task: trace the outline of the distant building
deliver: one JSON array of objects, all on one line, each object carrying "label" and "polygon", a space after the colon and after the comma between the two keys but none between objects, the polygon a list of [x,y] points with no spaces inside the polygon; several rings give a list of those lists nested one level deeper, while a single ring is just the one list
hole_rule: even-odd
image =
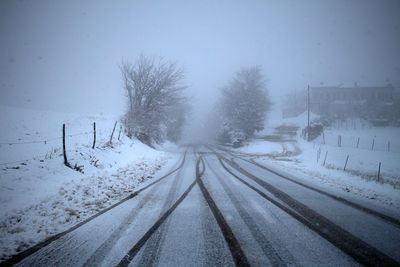
[{"label": "distant building", "polygon": [[367,119],[370,121],[380,123],[377,121],[382,121],[381,125],[386,122],[398,119],[394,108],[394,95],[395,91],[393,86],[389,83],[383,84],[361,84],[355,83],[351,85],[347,84],[341,84],[334,86],[310,86],[310,107],[312,112],[329,118],[338,119],[343,119],[347,117],[358,117]]}]

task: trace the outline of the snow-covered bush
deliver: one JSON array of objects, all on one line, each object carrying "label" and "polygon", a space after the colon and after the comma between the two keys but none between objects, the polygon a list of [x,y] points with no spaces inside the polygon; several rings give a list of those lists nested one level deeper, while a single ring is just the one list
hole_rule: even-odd
[{"label": "snow-covered bush", "polygon": [[323,132],[324,126],[322,121],[318,120],[319,121],[312,121],[310,124],[310,126],[304,128],[302,132],[302,134],[303,138],[307,139],[308,137],[308,141],[311,141],[317,138]]}]

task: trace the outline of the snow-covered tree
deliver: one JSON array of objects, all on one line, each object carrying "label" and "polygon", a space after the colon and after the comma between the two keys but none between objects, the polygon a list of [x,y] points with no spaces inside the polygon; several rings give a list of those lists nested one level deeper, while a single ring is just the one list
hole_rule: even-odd
[{"label": "snow-covered tree", "polygon": [[234,141],[240,139],[245,140],[253,136],[255,132],[263,129],[267,113],[270,108],[271,104],[268,98],[265,81],[261,71],[260,67],[256,66],[255,67],[245,68],[236,73],[236,74],[226,87],[222,89],[222,96],[219,103],[222,120],[222,127],[220,130],[220,137],[226,140],[228,136],[231,141]]},{"label": "snow-covered tree", "polygon": [[[142,55],[135,63],[123,62],[121,66],[123,85],[127,96],[128,108],[126,113],[124,122],[129,136],[133,136],[150,145],[153,141],[158,142],[163,142],[172,126],[174,132],[179,131],[183,123],[182,113],[186,111],[176,112],[174,110],[184,107],[186,100],[182,93],[187,87],[183,84],[184,74],[183,69],[177,67],[176,63],[172,62],[166,61],[161,58],[157,60]],[[175,121],[175,123],[170,122]]]}]

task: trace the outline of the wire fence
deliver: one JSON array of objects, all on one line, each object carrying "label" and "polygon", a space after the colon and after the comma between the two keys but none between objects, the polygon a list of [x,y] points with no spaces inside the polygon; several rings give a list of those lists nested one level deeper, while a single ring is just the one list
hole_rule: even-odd
[{"label": "wire fence", "polygon": [[[18,163],[22,163],[31,161],[36,160],[44,159],[50,155],[51,153],[52,152],[48,152],[45,154],[35,155],[34,157],[27,159],[20,160],[8,162],[0,163],[0,166],[4,166]],[[73,149],[69,149],[71,150],[66,150],[66,152],[74,152],[77,150]],[[61,150],[59,154],[58,152],[57,155],[58,157],[62,157],[62,153]]]},{"label": "wire fence", "polygon": [[397,141],[397,139],[386,139],[377,137],[353,136],[330,134],[324,132],[316,138],[313,142],[314,144],[327,145],[346,148],[351,148],[363,150],[378,151],[382,151],[400,153],[400,142]]},{"label": "wire fence", "polygon": [[336,147],[320,145],[321,144],[314,144],[313,149],[316,150],[316,163],[329,169],[333,169],[340,170],[367,180],[374,180],[378,182],[390,184],[396,188],[400,188],[400,178],[399,174],[396,170],[396,164],[393,164],[393,156],[389,154],[378,156],[380,157],[372,156],[373,151],[363,153],[362,155],[357,151],[342,150]]},{"label": "wire fence", "polygon": [[[93,150],[96,138],[96,132],[95,127],[93,131],[92,131],[70,134],[66,134],[65,137],[61,136],[62,137],[57,137],[40,140],[24,141],[16,141],[4,142],[0,142],[0,145],[4,145],[8,146],[19,145],[40,144],[45,144],[57,141],[60,141],[60,146],[62,146],[65,141],[66,136],[67,137],[71,137],[87,135],[93,135],[94,140],[90,140],[93,141]],[[48,152],[45,154],[35,155],[34,157],[26,159],[18,160],[7,162],[0,162],[0,166],[5,166],[13,164],[22,163],[40,159],[43,158],[49,157],[49,153],[52,154],[52,152]],[[76,151],[76,149],[72,149],[70,150],[65,150],[64,153],[67,152],[72,152]],[[97,134],[104,134],[104,131],[97,131]],[[113,132],[114,132],[117,121],[114,126]],[[111,135],[110,142],[112,137]],[[59,155],[62,156],[62,154]]]},{"label": "wire fence", "polygon": [[[31,144],[42,143],[46,144],[49,142],[60,140],[62,140],[63,137],[54,137],[56,138],[52,138],[44,140],[39,140],[20,142],[15,141],[11,142],[0,142],[0,145],[20,145]],[[84,133],[70,134],[66,135],[67,137],[71,137],[84,135],[93,134],[93,132],[82,132]]]}]

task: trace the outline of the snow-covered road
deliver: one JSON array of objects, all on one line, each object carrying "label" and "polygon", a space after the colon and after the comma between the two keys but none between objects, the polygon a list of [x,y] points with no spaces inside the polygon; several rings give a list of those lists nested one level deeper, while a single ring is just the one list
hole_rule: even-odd
[{"label": "snow-covered road", "polygon": [[55,266],[59,265],[90,266],[230,266],[237,265],[266,266],[270,265],[339,266],[371,265],[392,266],[400,264],[400,221],[398,215],[364,206],[351,200],[341,200],[309,187],[290,181],[251,162],[215,148],[190,147],[182,158],[183,164],[177,163],[176,171],[143,190],[132,198],[54,241],[17,263],[24,266]]}]

